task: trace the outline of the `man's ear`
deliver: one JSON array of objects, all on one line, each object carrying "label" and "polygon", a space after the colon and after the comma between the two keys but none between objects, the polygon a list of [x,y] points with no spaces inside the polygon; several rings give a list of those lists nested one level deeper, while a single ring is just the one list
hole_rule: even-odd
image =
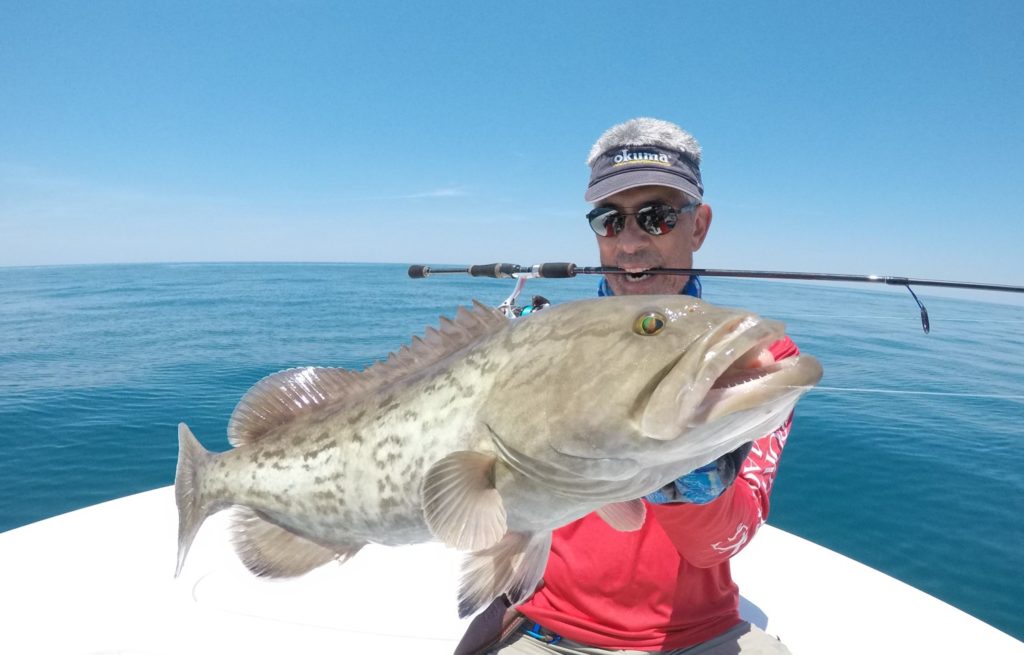
[{"label": "man's ear", "polygon": [[713,213],[709,204],[702,204],[696,211],[693,225],[692,240],[692,250],[695,252],[700,249],[706,237],[711,225]]}]

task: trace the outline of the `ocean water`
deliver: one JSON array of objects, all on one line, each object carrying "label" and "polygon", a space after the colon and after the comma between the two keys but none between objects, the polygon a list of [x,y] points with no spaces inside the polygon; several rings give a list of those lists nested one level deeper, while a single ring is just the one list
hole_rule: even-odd
[{"label": "ocean water", "polygon": [[[403,265],[185,264],[20,268],[0,268],[0,531],[120,496],[173,483],[176,454],[176,423],[185,420],[208,449],[227,450],[226,424],[235,403],[260,377],[283,368],[311,364],[362,369],[473,298],[496,305],[512,290],[508,282],[452,276],[410,281]],[[801,349],[820,358],[826,371],[820,387],[801,400],[773,496],[769,523],[852,557],[953,604],[1022,640],[1024,635],[1024,373],[1024,307],[930,296],[926,288],[917,290],[931,312],[932,334],[922,334],[917,308],[906,291],[707,278],[704,298],[720,304],[742,306],[785,321]],[[596,278],[530,281],[525,294],[541,293],[557,303],[595,295]]]}]

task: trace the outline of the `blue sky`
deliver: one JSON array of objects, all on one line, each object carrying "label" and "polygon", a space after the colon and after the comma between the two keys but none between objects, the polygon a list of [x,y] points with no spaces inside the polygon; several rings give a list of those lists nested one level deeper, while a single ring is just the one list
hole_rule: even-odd
[{"label": "blue sky", "polygon": [[1000,2],[442,2],[0,2],[0,265],[181,261],[362,261],[457,263],[558,260],[597,264],[596,246],[583,220],[586,152],[604,129],[630,117],[648,115],[675,121],[694,133],[704,146],[706,198],[716,212],[711,233],[696,262],[702,266],[887,274],[1024,284],[1024,38],[1024,2]]}]

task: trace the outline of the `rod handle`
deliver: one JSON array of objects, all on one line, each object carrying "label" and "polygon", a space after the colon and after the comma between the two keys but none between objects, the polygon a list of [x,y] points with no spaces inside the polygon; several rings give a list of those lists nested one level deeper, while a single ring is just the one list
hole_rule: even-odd
[{"label": "rod handle", "polygon": [[552,262],[540,264],[537,268],[539,277],[546,278],[566,278],[575,277],[576,273],[576,268],[575,264],[566,262]]},{"label": "rod handle", "polygon": [[492,263],[494,264],[476,265],[470,265],[468,271],[470,275],[476,277],[503,278],[508,278],[513,277],[513,274],[519,272],[519,266],[507,263]]},{"label": "rod handle", "polygon": [[408,270],[408,275],[410,278],[419,279],[428,277],[430,273],[430,267],[425,265],[411,265]]}]

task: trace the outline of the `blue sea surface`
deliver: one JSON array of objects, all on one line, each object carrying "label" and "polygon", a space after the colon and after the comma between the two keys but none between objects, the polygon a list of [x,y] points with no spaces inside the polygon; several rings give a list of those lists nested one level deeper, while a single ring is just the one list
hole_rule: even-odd
[{"label": "blue sea surface", "polygon": [[[234,405],[254,382],[276,370],[309,364],[360,369],[382,357],[473,298],[496,305],[512,290],[510,282],[450,276],[410,281],[404,266],[351,264],[172,264],[0,268],[0,531],[127,494],[172,484],[177,453],[176,424],[184,420],[208,449],[227,450],[226,425]],[[820,358],[826,372],[820,387],[801,400],[772,498],[770,523],[854,558],[936,596],[1024,640],[1024,311],[1022,306],[930,296],[926,289],[917,289],[931,315],[932,333],[922,333],[917,306],[904,290],[706,278],[704,298],[725,305],[742,306],[784,321],[801,349]],[[525,294],[541,293],[557,303],[595,295],[597,279],[531,280]]]}]

